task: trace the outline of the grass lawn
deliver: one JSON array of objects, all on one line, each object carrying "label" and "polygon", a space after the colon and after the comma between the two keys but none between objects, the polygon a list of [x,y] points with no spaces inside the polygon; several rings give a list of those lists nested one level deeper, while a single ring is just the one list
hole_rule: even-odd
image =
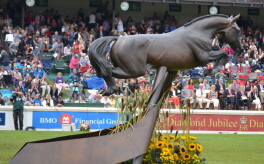
[{"label": "grass lawn", "polygon": [[[202,156],[207,158],[207,164],[260,164],[264,163],[264,157],[262,153],[264,152],[264,144],[263,139],[264,135],[253,135],[231,134],[195,134],[192,136],[196,136],[198,141],[203,145],[203,149]],[[83,132],[66,132],[44,131],[0,131],[0,164],[4,164],[8,163],[15,154],[21,147],[25,142],[51,138],[67,135],[82,133]]]}]

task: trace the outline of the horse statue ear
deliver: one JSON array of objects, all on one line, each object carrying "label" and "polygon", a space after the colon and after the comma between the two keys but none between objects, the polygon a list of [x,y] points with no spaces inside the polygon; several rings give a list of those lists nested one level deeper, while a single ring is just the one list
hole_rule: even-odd
[{"label": "horse statue ear", "polygon": [[233,15],[232,15],[227,19],[233,19]]},{"label": "horse statue ear", "polygon": [[232,23],[236,22],[240,16],[240,14],[239,14],[232,19]]}]

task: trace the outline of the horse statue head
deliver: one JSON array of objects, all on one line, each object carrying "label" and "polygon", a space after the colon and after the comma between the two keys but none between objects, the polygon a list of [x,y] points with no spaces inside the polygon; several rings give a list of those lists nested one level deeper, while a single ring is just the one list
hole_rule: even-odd
[{"label": "horse statue head", "polygon": [[230,21],[229,25],[224,29],[219,31],[219,34],[221,34],[223,39],[225,43],[228,43],[231,48],[236,52],[239,54],[241,53],[243,48],[239,38],[241,33],[240,29],[236,23],[236,22],[240,16],[240,14],[236,16],[235,17],[231,16],[228,18]]}]

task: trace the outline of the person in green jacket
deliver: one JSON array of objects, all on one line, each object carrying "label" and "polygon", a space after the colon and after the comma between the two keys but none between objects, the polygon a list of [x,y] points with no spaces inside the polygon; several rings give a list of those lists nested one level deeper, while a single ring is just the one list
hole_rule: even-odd
[{"label": "person in green jacket", "polygon": [[[23,130],[23,114],[24,104],[24,100],[25,100],[23,92],[14,92],[13,97],[13,117],[14,121],[15,129],[16,130]],[[19,129],[18,128],[18,118],[19,120]]]}]

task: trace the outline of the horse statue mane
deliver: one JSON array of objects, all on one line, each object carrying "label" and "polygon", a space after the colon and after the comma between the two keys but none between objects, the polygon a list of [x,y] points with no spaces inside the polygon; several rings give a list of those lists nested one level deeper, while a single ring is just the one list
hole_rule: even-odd
[{"label": "horse statue mane", "polygon": [[193,19],[192,20],[188,22],[183,25],[185,27],[189,26],[194,23],[200,20],[212,17],[218,17],[229,18],[229,16],[222,14],[210,14],[202,16],[201,16],[197,18]]}]

